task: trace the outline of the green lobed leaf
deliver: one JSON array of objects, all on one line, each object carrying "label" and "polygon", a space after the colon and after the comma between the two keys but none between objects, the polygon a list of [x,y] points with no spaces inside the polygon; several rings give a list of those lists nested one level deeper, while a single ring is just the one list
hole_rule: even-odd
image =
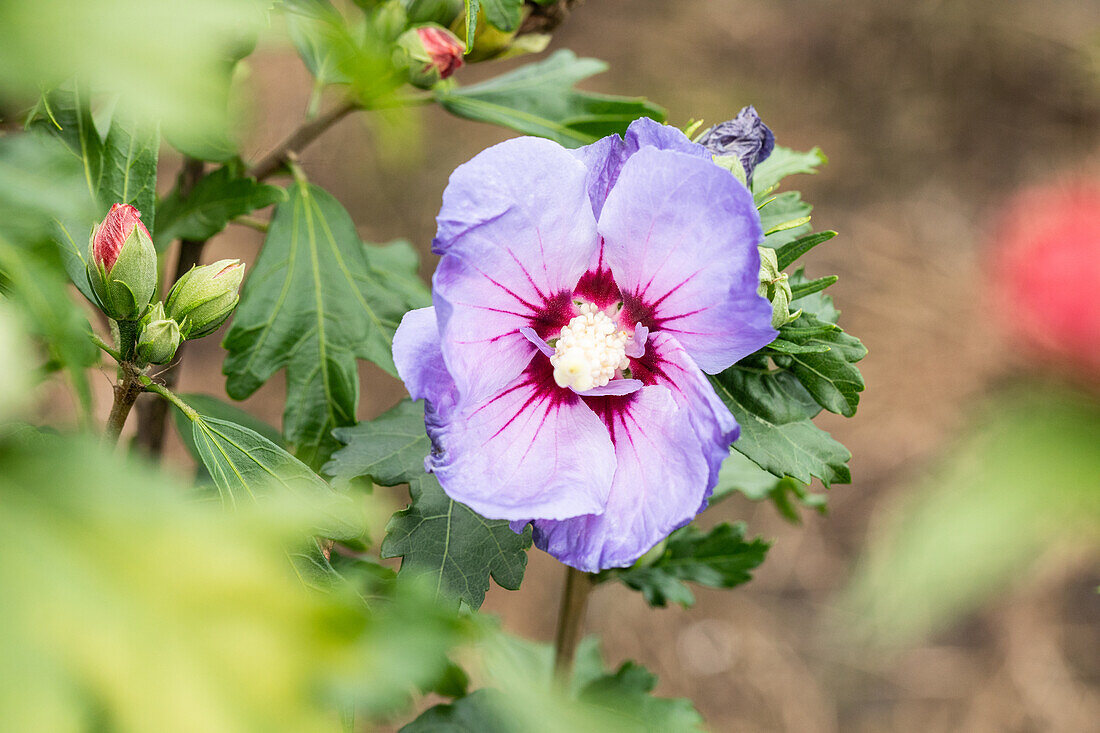
[{"label": "green lobed leaf", "polygon": [[824,513],[826,505],[826,495],[811,492],[808,485],[790,477],[779,478],[761,468],[748,458],[732,448],[730,454],[723,462],[716,485],[709,502],[711,506],[736,491],[752,501],[771,500],[780,514],[789,521],[796,524],[801,523],[801,515],[796,504]]},{"label": "green lobed leaf", "polygon": [[223,502],[229,506],[263,499],[275,487],[307,505],[314,503],[331,505],[331,509],[316,529],[317,534],[335,539],[356,538],[363,534],[361,512],[349,498],[339,495],[307,466],[274,443],[255,431],[232,422],[202,415],[192,410],[183,410],[177,405],[192,424],[192,441],[199,456],[217,486]]},{"label": "green lobed leaf", "polygon": [[480,5],[487,21],[501,31],[510,32],[517,29],[520,21],[524,0],[481,0]]},{"label": "green lobed leaf", "polygon": [[792,301],[800,299],[812,294],[822,291],[834,284],[839,280],[838,276],[827,276],[791,286],[792,292]]},{"label": "green lobed leaf", "polygon": [[423,403],[405,400],[378,418],[335,431],[336,438],[347,446],[335,452],[323,469],[341,483],[365,475],[381,485],[410,484],[410,507],[396,513],[389,523],[381,551],[383,557],[402,557],[401,574],[427,577],[440,597],[459,599],[474,609],[480,607],[492,578],[503,587],[515,591],[521,584],[527,560],[526,551],[531,545],[531,529],[519,535],[511,530],[507,521],[485,519],[466,506],[449,498],[443,491],[435,477],[424,472],[424,460],[431,447],[425,432]]},{"label": "green lobed leaf", "polygon": [[644,730],[659,733],[700,733],[702,720],[688,700],[655,697],[651,694],[657,678],[636,663],[627,662],[614,672],[606,670],[595,637],[585,638],[578,644],[572,672],[566,684],[555,684],[552,649],[548,646],[498,632],[483,639],[480,645],[486,652],[486,666],[492,687],[484,688],[446,705],[437,705],[401,729],[401,733],[523,733],[530,731],[545,733],[575,733],[579,731],[599,731],[603,733],[637,733]]},{"label": "green lobed leaf", "polygon": [[663,122],[667,113],[645,99],[610,96],[575,90],[573,84],[607,69],[605,62],[589,58],[578,58],[570,50],[559,50],[547,58],[473,86],[440,88],[435,91],[436,99],[444,108],[458,116],[511,128],[523,133],[549,138],[567,147],[578,147],[610,134],[623,133],[632,121],[644,115]]},{"label": "green lobed leaf", "polygon": [[717,483],[708,502],[712,505],[735,491],[754,501],[766,499],[780,479],[762,468],[741,453],[731,448],[729,456],[722,463]]},{"label": "green lobed leaf", "polygon": [[828,160],[822,151],[816,147],[806,152],[795,151],[782,146],[776,146],[770,156],[756,167],[754,172],[752,188],[754,194],[759,200],[775,189],[786,176],[798,174],[814,174],[821,165],[826,164]]},{"label": "green lobed leaf", "polygon": [[159,132],[155,126],[137,123],[125,117],[116,110],[110,117],[105,137],[101,137],[93,117],[88,92],[73,81],[44,95],[38,113],[30,125],[37,131],[52,134],[59,138],[82,163],[88,193],[99,212],[87,228],[102,218],[114,203],[131,204],[141,212],[143,224],[152,232],[155,228],[156,172],[160,140]]},{"label": "green lobed leaf", "polygon": [[817,353],[825,352],[829,350],[828,345],[811,342],[803,344],[787,340],[783,338],[777,338],[765,348],[770,351],[785,354],[794,354]]},{"label": "green lobed leaf", "polygon": [[[791,371],[820,405],[829,411],[849,417],[854,415],[859,402],[859,394],[864,388],[864,381],[859,369],[853,365],[864,357],[868,351],[859,340],[837,328],[807,338],[801,344],[806,347],[822,347],[827,350],[818,353],[810,352],[788,352],[783,358],[783,366]],[[780,329],[781,336],[786,329],[809,328],[832,325],[820,321],[814,316],[805,313],[791,324]]]},{"label": "green lobed leaf", "polygon": [[[239,424],[258,433],[281,448],[285,448],[285,444],[279,431],[239,407],[209,395],[191,393],[178,396],[200,414]],[[207,483],[211,478],[202,461],[202,457],[194,440],[192,425],[186,414],[179,410],[172,410],[173,423],[187,451],[198,464],[198,483]]]},{"label": "green lobed leaf", "polygon": [[776,252],[777,263],[780,270],[785,269],[795,262],[795,261],[818,245],[837,236],[837,231],[823,231],[802,237],[787,243],[778,248]]},{"label": "green lobed leaf", "polygon": [[433,583],[437,597],[460,600],[475,610],[481,606],[491,578],[504,589],[517,590],[522,581],[527,561],[526,551],[531,545],[531,531],[529,527],[521,534],[513,533],[507,520],[490,520],[446,496],[434,475],[424,474],[409,481],[411,503],[407,509],[397,512],[387,526],[387,533],[381,547],[381,556],[387,558],[402,557],[401,573],[417,577],[425,577]]},{"label": "green lobed leaf", "polygon": [[156,176],[160,139],[159,130],[154,127],[144,127],[122,119],[116,113],[104,142],[103,173],[102,184],[98,192],[98,200],[105,213],[115,203],[125,203],[134,206],[141,213],[143,222],[150,232],[156,232]]},{"label": "green lobed leaf", "polygon": [[701,733],[703,720],[690,701],[682,698],[673,699],[656,697],[651,694],[657,683],[657,676],[634,662],[624,662],[616,672],[597,679],[585,686],[579,694],[579,700],[605,710],[609,710],[630,721],[635,725],[635,730],[656,733]]},{"label": "green lobed leaf", "polygon": [[232,219],[283,200],[286,195],[282,188],[257,182],[254,178],[234,175],[228,167],[222,167],[202,178],[184,200],[176,189],[161,202],[158,212],[158,224],[153,241],[161,251],[176,239],[206,240],[222,231]]},{"label": "green lobed leaf", "polygon": [[398,733],[484,733],[514,733],[517,729],[514,721],[508,716],[499,691],[491,689],[480,689],[449,704],[442,704],[431,707],[414,720],[400,729]]},{"label": "green lobed leaf", "polygon": [[670,600],[686,607],[694,604],[696,598],[684,583],[688,581],[711,587],[731,588],[749,581],[751,577],[750,571],[760,566],[770,545],[759,538],[749,542],[744,539],[745,524],[721,523],[705,534],[691,524],[674,532],[666,539],[663,551],[650,563],[612,572],[612,576],[631,588],[641,591],[646,601],[652,606],[665,606]]},{"label": "green lobed leaf", "polygon": [[[797,306],[806,314],[812,315],[820,322],[836,325],[840,315],[833,302],[832,298],[822,292],[805,292],[798,296]],[[792,289],[792,292],[799,291],[812,282],[806,277],[802,268],[798,268],[790,276],[788,282]]]},{"label": "green lobed leaf", "polygon": [[424,426],[424,404],[406,399],[374,420],[361,422],[352,427],[335,429],[335,438],[346,446],[336,452],[322,470],[338,482],[345,483],[356,477],[367,477],[381,485],[391,486],[409,482],[423,474],[423,463],[431,448]]},{"label": "green lobed leaf", "polygon": [[834,482],[845,483],[851,481],[847,464],[851,456],[850,452],[827,433],[814,425],[811,419],[821,410],[812,397],[792,373],[779,371],[765,372],[736,366],[709,378],[718,395],[734,415],[741,428],[741,435],[732,447],[778,478],[789,475],[807,485],[816,476],[827,486]]},{"label": "green lobed leaf", "polygon": [[288,191],[289,199],[277,205],[263,248],[242,291],[240,302],[223,346],[229,351],[222,370],[227,376],[226,390],[231,398],[244,400],[280,369],[286,369],[287,396],[283,428],[288,441],[302,460],[315,467],[323,464],[337,444],[331,435],[333,428],[355,424],[359,396],[358,359],[368,359],[394,375],[391,351],[393,334],[405,311],[429,304],[428,290],[415,276],[415,257],[406,243],[397,242],[381,248],[363,243],[350,217],[337,200],[318,186],[297,182]]},{"label": "green lobed leaf", "polygon": [[789,191],[766,197],[759,205],[762,226],[766,232],[775,230],[766,236],[762,245],[776,249],[811,232],[811,226],[807,223],[790,228],[778,228],[789,223],[805,219],[811,215],[812,207],[809,203],[802,200],[799,191]]},{"label": "green lobed leaf", "polygon": [[98,352],[88,337],[91,326],[68,292],[63,257],[49,241],[56,232],[56,221],[90,217],[92,209],[86,193],[82,167],[62,142],[51,136],[29,133],[0,137],[0,288],[4,296],[15,301],[26,317],[27,325],[44,343],[48,357],[47,368],[65,369],[85,410],[91,409],[91,391],[85,368],[97,362]]}]

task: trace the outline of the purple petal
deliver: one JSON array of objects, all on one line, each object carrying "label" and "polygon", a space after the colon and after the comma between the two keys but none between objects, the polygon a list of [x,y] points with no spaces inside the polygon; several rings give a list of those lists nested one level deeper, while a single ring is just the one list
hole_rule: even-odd
[{"label": "purple petal", "polygon": [[443,361],[435,310],[432,306],[411,311],[405,314],[394,336],[393,345],[393,356],[396,368],[412,399],[424,399],[433,404],[437,410],[445,410],[454,406],[456,395],[455,385]]},{"label": "purple petal", "polygon": [[749,191],[715,164],[676,152],[645,148],[629,158],[603,208],[597,228],[604,239],[604,255],[621,290],[627,315],[654,330],[671,332],[700,367],[708,373],[717,373],[772,341],[777,333],[771,326],[771,304],[757,293],[760,260],[757,245],[763,238],[760,219]]},{"label": "purple petal", "polygon": [[564,325],[572,313],[571,292],[597,250],[595,224],[587,202],[584,166],[557,143],[535,138],[516,138],[488,149],[455,170],[445,191],[433,251],[444,255],[432,281],[445,361],[463,399],[482,400],[513,380],[526,366],[535,350],[518,330],[529,325],[544,338]]},{"label": "purple petal", "polygon": [[478,403],[465,402],[439,434],[431,467],[447,494],[488,518],[514,520],[537,518],[560,519],[604,511],[615,466],[614,450],[606,426],[579,397],[553,385],[549,363],[535,363],[499,394]]},{"label": "purple petal", "polygon": [[641,118],[631,123],[624,138],[614,134],[573,151],[584,163],[588,170],[587,185],[592,208],[597,218],[627,159],[644,147],[652,147],[664,150],[675,150],[709,161],[712,155],[701,146],[693,143],[677,128],[659,123],[649,118]]},{"label": "purple petal", "polygon": [[710,382],[689,355],[673,336],[667,333],[657,333],[649,340],[650,347],[644,357],[631,363],[632,374],[647,384],[661,385],[670,389],[676,402],[687,411],[698,438],[700,448],[709,468],[707,493],[716,485],[721,464],[728,455],[730,445],[739,437],[740,429],[733,415],[718,396]]},{"label": "purple petal", "polygon": [[630,565],[670,533],[696,515],[704,496],[708,475],[708,468],[699,449],[697,437],[686,411],[679,409],[670,391],[662,386],[647,386],[627,399],[607,398],[591,402],[610,427],[615,445],[616,470],[605,510],[602,515],[588,515],[562,521],[535,520],[535,544],[568,565],[589,572]]},{"label": "purple petal", "polygon": [[583,397],[616,396],[622,396],[636,392],[644,386],[642,382],[636,379],[614,379],[605,385],[581,392],[576,393]]},{"label": "purple petal", "polygon": [[553,356],[556,350],[550,346],[546,341],[537,334],[533,328],[525,326],[519,329],[521,334],[529,341],[533,344],[546,356]]}]

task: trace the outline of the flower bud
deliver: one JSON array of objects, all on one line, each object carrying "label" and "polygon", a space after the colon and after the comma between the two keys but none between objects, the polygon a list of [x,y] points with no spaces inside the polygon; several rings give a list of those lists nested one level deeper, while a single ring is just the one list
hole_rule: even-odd
[{"label": "flower bud", "polygon": [[409,57],[409,80],[411,84],[423,88],[429,88],[440,80],[448,78],[463,65],[464,46],[452,32],[435,25],[426,25],[408,30],[398,40],[398,44]]},{"label": "flower bud", "polygon": [[194,267],[182,276],[172,287],[165,302],[165,310],[169,318],[178,322],[183,339],[193,339],[208,335],[222,325],[232,312],[239,300],[238,291],[244,276],[245,265],[236,259],[226,259],[210,265]]},{"label": "flower bud", "polygon": [[773,305],[772,322],[773,328],[778,328],[797,319],[802,313],[801,309],[793,313],[789,311],[792,295],[787,274],[780,271],[775,250],[767,247],[759,246],[761,264],[759,274],[760,282],[758,293],[769,300]]},{"label": "flower bud", "polygon": [[774,148],[775,140],[773,133],[763,122],[753,106],[747,106],[740,111],[736,118],[711,127],[698,138],[697,142],[718,157],[736,156],[743,168],[746,180],[751,184],[752,176],[756,166],[770,156]]},{"label": "flower bud", "polygon": [[140,219],[140,211],[127,204],[114,204],[104,220],[94,228],[90,241],[87,268],[89,282],[102,310],[111,318],[122,321],[137,321],[148,305],[157,287],[157,254],[149,233]]},{"label": "flower bud", "polygon": [[164,364],[171,361],[178,347],[183,340],[179,325],[173,320],[166,316],[163,304],[158,302],[153,306],[142,320],[142,329],[138,338],[135,351],[138,359],[143,362],[154,364]]}]

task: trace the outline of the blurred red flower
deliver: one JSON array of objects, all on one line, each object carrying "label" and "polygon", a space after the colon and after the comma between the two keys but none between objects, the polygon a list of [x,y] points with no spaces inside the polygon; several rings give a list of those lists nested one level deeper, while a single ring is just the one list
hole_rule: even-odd
[{"label": "blurred red flower", "polygon": [[1010,200],[994,232],[993,246],[994,282],[999,316],[1010,334],[1035,356],[1055,361],[1059,366],[1094,377],[1100,376],[1100,181],[1074,180],[1041,186],[1021,192]]}]

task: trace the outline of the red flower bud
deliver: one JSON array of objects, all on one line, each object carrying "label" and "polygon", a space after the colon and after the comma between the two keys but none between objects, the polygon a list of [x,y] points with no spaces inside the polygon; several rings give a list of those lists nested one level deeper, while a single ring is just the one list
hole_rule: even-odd
[{"label": "red flower bud", "polygon": [[1058,185],[1048,185],[1021,193],[1010,203],[993,242],[995,249],[995,287],[1005,324],[1010,333],[1044,358],[1053,360],[1079,373],[1100,375],[1100,182],[1075,181]]},{"label": "red flower bud", "polygon": [[92,248],[93,260],[104,267],[105,271],[110,272],[118,258],[124,243],[137,225],[149,237],[148,231],[140,219],[141,213],[129,204],[115,203],[111,208],[103,222],[96,227],[93,237]]},{"label": "red flower bud", "polygon": [[463,56],[464,48],[455,36],[442,28],[431,26],[426,26],[415,29],[431,61],[429,65],[438,71],[441,79],[446,79],[463,65]]}]

